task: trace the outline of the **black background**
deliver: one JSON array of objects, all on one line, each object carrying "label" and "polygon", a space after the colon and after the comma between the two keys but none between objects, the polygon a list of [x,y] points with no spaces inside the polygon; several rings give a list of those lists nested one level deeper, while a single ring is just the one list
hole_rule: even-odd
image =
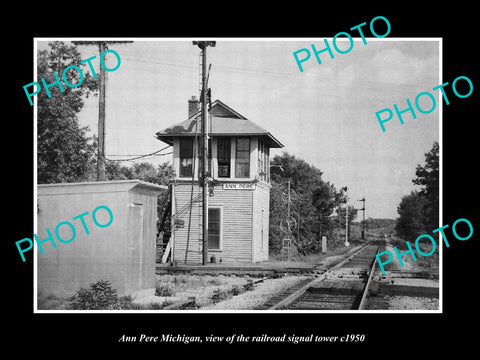
[{"label": "black background", "polygon": [[[30,350],[50,356],[69,356],[86,352],[95,358],[99,352],[124,353],[128,350],[161,356],[177,347],[176,357],[196,356],[205,357],[251,354],[255,344],[216,345],[207,349],[207,344],[122,344],[117,341],[123,334],[137,336],[143,333],[156,336],[164,334],[211,335],[227,336],[235,333],[247,336],[268,335],[303,335],[340,336],[348,334],[366,334],[364,343],[340,344],[309,343],[299,344],[262,344],[270,351],[293,349],[300,356],[342,355],[343,351],[353,350],[360,355],[386,358],[400,353],[401,357],[439,354],[449,349],[460,349],[464,355],[474,347],[478,325],[474,319],[478,301],[475,265],[478,254],[478,205],[477,168],[479,164],[477,135],[479,83],[478,72],[478,29],[474,15],[478,11],[475,6],[444,2],[433,7],[401,2],[392,5],[367,8],[363,5],[352,6],[338,2],[329,7],[319,3],[275,3],[261,8],[260,3],[185,3],[176,8],[162,4],[148,5],[113,3],[100,7],[95,3],[45,4],[4,11],[2,68],[7,80],[2,82],[3,138],[2,144],[3,172],[3,230],[2,252],[3,282],[2,303],[5,346],[22,353]],[[387,17],[392,27],[389,37],[443,37],[443,80],[451,84],[457,76],[468,76],[474,85],[473,95],[464,99],[455,98],[450,87],[446,89],[451,103],[443,106],[443,224],[451,224],[459,218],[466,218],[474,224],[474,235],[467,241],[450,240],[450,248],[443,250],[443,290],[444,314],[98,314],[33,314],[33,261],[31,253],[22,264],[14,242],[33,235],[33,109],[26,100],[22,86],[33,81],[33,37],[103,36],[157,37],[329,37],[380,15]]]}]

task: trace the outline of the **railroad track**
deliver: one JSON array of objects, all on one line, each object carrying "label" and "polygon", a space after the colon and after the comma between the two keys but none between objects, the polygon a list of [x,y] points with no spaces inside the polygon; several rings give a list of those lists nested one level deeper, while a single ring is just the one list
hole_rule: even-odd
[{"label": "railroad track", "polygon": [[382,250],[384,245],[383,241],[379,243],[368,242],[357,251],[344,260],[327,270],[315,279],[308,279],[293,287],[281,294],[271,299],[261,306],[256,309],[261,310],[279,310],[283,309],[296,310],[347,310],[364,309],[368,292],[375,266],[376,260],[375,255]]}]

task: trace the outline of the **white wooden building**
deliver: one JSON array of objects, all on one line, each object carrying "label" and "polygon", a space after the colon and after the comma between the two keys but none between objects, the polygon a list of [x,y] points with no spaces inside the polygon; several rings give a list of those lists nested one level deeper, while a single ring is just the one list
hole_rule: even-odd
[{"label": "white wooden building", "polygon": [[[209,113],[209,149],[208,164],[209,170],[208,225],[208,259],[223,263],[242,262],[252,263],[268,260],[270,176],[269,156],[270,148],[280,148],[284,146],[267,131],[217,99],[212,103]],[[202,189],[199,182],[201,134],[201,113],[199,109],[199,102],[194,96],[189,102],[189,115],[188,119],[156,133],[158,139],[173,146],[173,164],[176,176],[172,183],[172,213],[174,224],[170,242],[173,260],[180,264],[202,264]]]}]

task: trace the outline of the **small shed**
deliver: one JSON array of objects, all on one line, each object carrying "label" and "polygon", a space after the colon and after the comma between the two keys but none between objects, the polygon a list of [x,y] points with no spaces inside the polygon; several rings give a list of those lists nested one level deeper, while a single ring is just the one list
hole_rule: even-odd
[{"label": "small shed", "polygon": [[[155,287],[155,278],[157,207],[157,196],[168,187],[134,180],[79,183],[66,183],[37,185],[37,236],[43,251],[38,248],[36,252],[37,276],[37,291],[45,295],[70,296],[82,287],[86,289],[91,283],[101,280],[109,280],[120,296]],[[48,228],[54,241],[40,242],[49,238]]]}]

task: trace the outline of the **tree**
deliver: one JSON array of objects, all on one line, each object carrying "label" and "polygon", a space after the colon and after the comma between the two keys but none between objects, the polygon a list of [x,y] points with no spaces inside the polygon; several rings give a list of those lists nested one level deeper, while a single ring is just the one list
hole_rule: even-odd
[{"label": "tree", "polygon": [[[351,205],[348,205],[348,221],[349,227],[353,221],[356,219],[358,213],[358,209]],[[344,222],[343,223],[344,226],[345,222],[347,216],[345,207],[341,207],[339,211],[337,208],[337,214],[340,218],[340,222]]]},{"label": "tree", "polygon": [[330,216],[335,209],[335,201],[336,193],[335,189],[332,184],[326,182],[320,182],[317,186],[313,191],[312,198],[313,205],[315,206],[319,215],[323,217]]},{"label": "tree", "polygon": [[[152,183],[163,185],[168,185],[170,181],[175,177],[175,173],[172,164],[166,162],[158,165],[156,170],[154,165],[148,162],[134,163],[130,166],[125,166],[113,161],[108,161],[106,164],[106,178],[109,180],[118,180],[137,179]],[[168,191],[164,191],[157,199],[157,207],[158,219],[162,219],[163,215],[168,209],[168,201],[169,195]]]},{"label": "tree", "polygon": [[331,239],[334,234],[335,224],[330,216],[344,197],[343,191],[337,191],[333,185],[322,180],[322,172],[302,159],[297,158],[285,152],[276,156],[271,160],[275,166],[271,168],[271,180],[272,188],[270,194],[270,250],[275,253],[281,249],[283,239],[288,235],[279,227],[287,216],[287,202],[288,184],[289,182],[292,196],[291,207],[291,215],[295,218],[298,228],[291,233],[297,245],[297,250],[303,254],[317,252],[321,248],[320,231]]},{"label": "tree", "polygon": [[158,165],[156,169],[153,164],[146,162],[134,163],[130,166],[126,166],[122,165],[118,162],[112,161],[107,161],[106,172],[106,176],[108,180],[116,180],[137,179],[148,182],[163,185],[169,185],[170,180],[174,178],[175,174],[172,164],[166,162]]},{"label": "tree", "polygon": [[[334,211],[337,210],[341,203],[346,203],[346,197],[342,188],[339,192],[331,183],[321,181],[313,191],[312,198],[312,202],[316,210],[315,216],[317,216],[319,226],[317,238],[321,238],[321,236],[326,235],[331,240],[330,243],[334,243],[336,239],[336,235],[335,230],[338,229],[341,222],[337,222],[338,216],[337,217],[333,216]],[[342,219],[346,219],[344,215]],[[350,218],[348,223],[351,223]]]},{"label": "tree", "polygon": [[427,201],[424,203],[424,207],[426,226],[430,229],[436,229],[439,225],[439,150],[439,146],[438,142],[435,142],[431,150],[427,153],[425,153],[425,166],[417,165],[416,172],[416,178],[412,180],[415,185],[419,185],[424,187],[419,192],[420,195],[425,197]]},{"label": "tree", "polygon": [[411,239],[415,240],[420,234],[429,233],[431,230],[426,232],[426,221],[424,212],[424,208],[428,201],[425,196],[416,191],[413,191],[408,195],[403,196],[397,210],[399,214],[395,228],[395,230],[399,236],[404,238],[407,240]]},{"label": "tree", "polygon": [[429,233],[434,229],[438,228],[439,212],[439,146],[438,142],[434,142],[431,150],[425,154],[425,166],[417,165],[416,170],[416,178],[412,180],[413,184],[423,186],[419,191],[414,191],[403,197],[397,209],[399,215],[395,229],[398,235],[407,238],[415,238],[424,233]]},{"label": "tree", "polygon": [[[58,41],[49,43],[50,49],[39,51],[37,67],[38,71],[38,79],[44,78],[47,84],[52,84],[56,81],[54,73],[59,77],[64,90],[62,93],[58,85],[50,87],[51,98],[47,96],[47,92],[44,88],[37,96],[38,111],[37,116],[37,133],[38,137],[37,148],[37,183],[49,183],[85,181],[88,177],[88,171],[94,161],[95,147],[91,137],[87,137],[88,127],[80,127],[77,116],[84,104],[83,98],[96,91],[98,83],[91,77],[89,73],[85,73],[82,85],[74,88],[67,86],[62,77],[63,69],[70,65],[81,66],[80,54],[75,47]],[[80,80],[79,72],[70,70],[66,72],[67,81],[71,84],[77,84]]]}]

